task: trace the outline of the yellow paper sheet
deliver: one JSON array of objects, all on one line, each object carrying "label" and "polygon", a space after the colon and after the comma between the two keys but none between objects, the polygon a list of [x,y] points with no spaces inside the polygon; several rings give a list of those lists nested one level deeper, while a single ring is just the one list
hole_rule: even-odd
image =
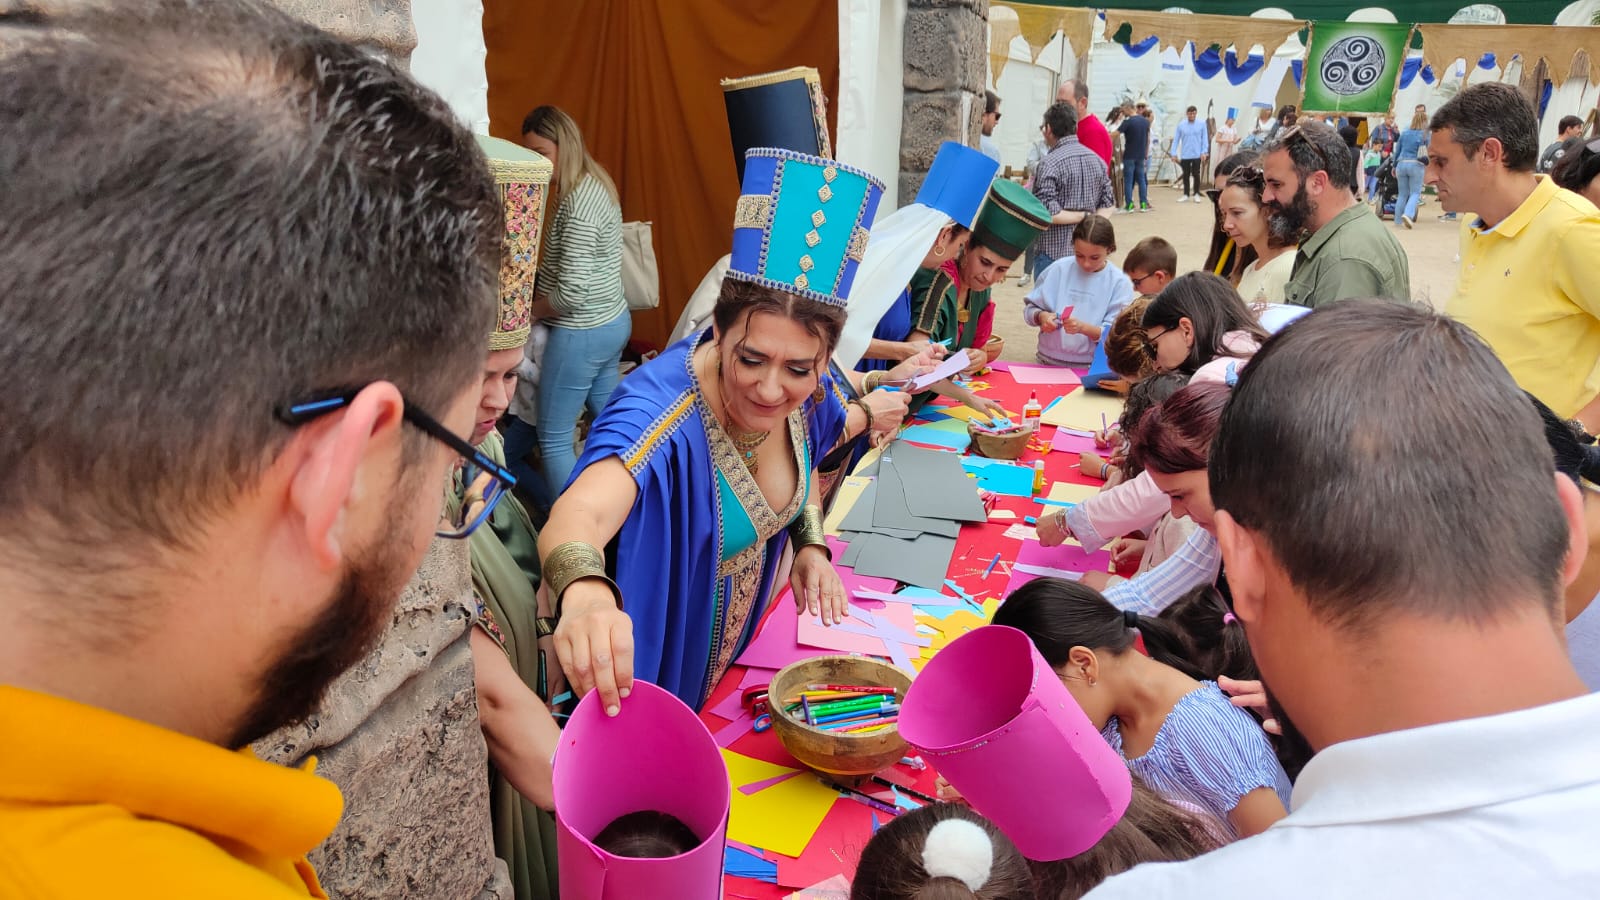
[{"label": "yellow paper sheet", "polygon": [[1097,431],[1104,427],[1101,416],[1104,415],[1107,421],[1114,421],[1121,415],[1123,401],[1115,396],[1078,388],[1062,397],[1054,406],[1044,411],[1041,417],[1042,424],[1068,427],[1078,430]]},{"label": "yellow paper sheet", "polygon": [[[970,422],[975,420],[987,423],[995,417],[990,414],[979,412],[963,405],[949,407],[933,407],[928,411],[936,411],[957,419]],[[1003,415],[1010,417],[1014,421],[1019,421],[1018,414],[1006,410]]]},{"label": "yellow paper sheet", "polygon": [[740,790],[741,786],[786,774],[795,770],[752,758],[723,749],[722,755],[728,770],[732,791],[731,811],[727,836],[732,840],[797,858],[802,854],[839,795],[825,787],[807,772],[749,795]]},{"label": "yellow paper sheet", "polygon": [[936,653],[951,642],[974,629],[991,623],[1000,603],[999,599],[991,597],[982,601],[983,614],[981,618],[972,610],[964,608],[941,619],[929,616],[918,616],[917,621],[934,629],[937,633],[923,636],[930,638],[930,646],[922,649],[920,655],[912,659],[913,667],[919,672]]},{"label": "yellow paper sheet", "polygon": [[1066,503],[1079,503],[1099,493],[1100,489],[1094,486],[1067,482],[1054,482],[1046,499]]},{"label": "yellow paper sheet", "polygon": [[838,537],[838,525],[857,501],[867,485],[871,483],[871,479],[857,476],[850,476],[843,479],[836,490],[830,509],[824,521],[825,534]]}]

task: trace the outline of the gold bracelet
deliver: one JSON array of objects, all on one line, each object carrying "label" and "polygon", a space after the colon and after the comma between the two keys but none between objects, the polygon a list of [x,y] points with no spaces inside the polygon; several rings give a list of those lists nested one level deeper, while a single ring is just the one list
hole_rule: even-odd
[{"label": "gold bracelet", "polygon": [[604,581],[611,590],[617,602],[618,609],[622,609],[622,596],[619,588],[606,572],[604,555],[590,544],[579,541],[569,541],[558,546],[549,553],[543,562],[542,570],[554,604],[557,620],[561,614],[562,598],[567,588],[574,582],[589,578],[595,578]]},{"label": "gold bracelet", "polygon": [[862,411],[865,418],[865,426],[858,434],[865,434],[869,433],[873,430],[874,420],[873,413],[864,401],[858,399],[850,400],[848,405],[853,405],[858,407]]},{"label": "gold bracelet", "polygon": [[824,530],[822,512],[818,506],[807,505],[801,510],[798,518],[789,527],[789,534],[796,547],[796,551],[805,547],[814,546],[820,547],[831,561],[832,555],[827,545]]},{"label": "gold bracelet", "polygon": [[882,382],[884,374],[881,370],[874,370],[866,374],[863,380],[863,389],[865,393],[869,393],[876,389]]}]

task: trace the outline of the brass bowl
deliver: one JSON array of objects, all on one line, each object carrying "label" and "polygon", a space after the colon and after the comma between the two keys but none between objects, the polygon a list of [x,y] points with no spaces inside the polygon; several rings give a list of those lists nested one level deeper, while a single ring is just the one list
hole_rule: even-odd
[{"label": "brass bowl", "polygon": [[1030,440],[1036,433],[1038,429],[1026,429],[1013,434],[996,435],[979,428],[975,423],[969,422],[968,429],[973,448],[981,455],[992,459],[1017,460],[1024,453]]},{"label": "brass bowl", "polygon": [[903,700],[912,679],[910,675],[889,664],[865,657],[830,655],[803,660],[789,665],[776,674],[768,686],[774,730],[787,751],[803,764],[819,772],[843,776],[859,776],[874,773],[898,762],[907,753],[907,745],[895,726],[866,735],[845,735],[806,724],[802,716],[784,712],[785,699],[798,693],[810,684],[841,684],[896,688],[898,699]]}]

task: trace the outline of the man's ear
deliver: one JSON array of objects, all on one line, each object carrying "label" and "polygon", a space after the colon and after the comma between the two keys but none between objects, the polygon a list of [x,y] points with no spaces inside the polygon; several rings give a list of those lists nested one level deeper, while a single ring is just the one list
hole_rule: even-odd
[{"label": "man's ear", "polygon": [[317,562],[329,568],[337,567],[343,555],[340,540],[344,513],[357,490],[359,472],[385,444],[398,440],[398,431],[403,424],[404,402],[398,388],[386,382],[376,382],[363,389],[340,411],[301,427],[295,442],[304,442],[290,475],[289,502],[303,530],[303,538]]},{"label": "man's ear", "polygon": [[1580,573],[1588,551],[1589,538],[1587,530],[1582,491],[1566,476],[1557,472],[1555,476],[1557,492],[1569,529],[1569,545],[1561,575],[1561,582],[1564,587],[1571,584]]},{"label": "man's ear", "polygon": [[1233,599],[1233,606],[1236,616],[1247,625],[1259,620],[1266,589],[1268,556],[1259,535],[1243,527],[1228,512],[1217,510],[1214,516],[1214,525],[1227,576],[1227,584]]}]

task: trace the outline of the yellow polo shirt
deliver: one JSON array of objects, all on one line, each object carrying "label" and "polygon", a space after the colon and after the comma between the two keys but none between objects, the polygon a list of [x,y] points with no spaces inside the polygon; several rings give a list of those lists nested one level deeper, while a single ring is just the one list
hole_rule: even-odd
[{"label": "yellow polo shirt", "polygon": [[237,752],[100,709],[12,687],[0,686],[0,900],[179,898],[326,898],[304,855],[331,834],[343,810],[338,787],[306,770],[290,769],[258,760],[249,750]]},{"label": "yellow polo shirt", "polygon": [[1600,211],[1584,197],[1562,189],[1541,175],[1534,192],[1506,219],[1487,231],[1477,221],[1463,225],[1458,289],[1446,308],[1449,315],[1473,328],[1485,340],[1521,386],[1563,416],[1573,416],[1600,392],[1600,281],[1596,267],[1600,259]]}]

